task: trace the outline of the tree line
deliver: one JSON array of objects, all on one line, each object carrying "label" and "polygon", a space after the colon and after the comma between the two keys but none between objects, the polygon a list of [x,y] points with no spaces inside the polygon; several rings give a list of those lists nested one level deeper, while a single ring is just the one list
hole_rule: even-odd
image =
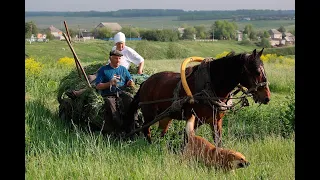
[{"label": "tree line", "polygon": [[230,10],[218,10],[206,11],[200,10],[202,11],[195,10],[185,11],[181,9],[119,9],[121,10],[104,12],[98,11],[89,11],[67,12],[53,12],[55,11],[50,12],[46,11],[30,12],[25,12],[25,17],[32,16],[53,16],[76,17],[142,17],[165,16],[177,16],[177,20],[183,21],[188,20],[200,20],[223,19],[238,19],[243,17],[247,17],[260,19],[273,17],[287,18],[291,18],[295,16],[295,10],[260,10],[252,9]]},{"label": "tree line", "polygon": [[[183,30],[183,33],[179,32],[178,29],[142,29],[135,27],[123,27],[120,31],[126,34],[127,38],[132,37],[140,37],[145,40],[153,41],[172,42],[180,40],[210,39],[225,40],[238,40],[238,36],[237,34],[238,28],[237,24],[233,21],[221,20],[217,20],[208,29],[203,25],[190,26],[186,24],[182,26]],[[255,30],[252,24],[247,24],[242,31],[243,36],[241,43],[247,45],[255,43],[258,45],[265,47],[270,47],[269,39],[270,35],[268,31],[264,30]],[[30,38],[31,34],[44,33],[46,34],[48,39],[52,39],[54,38],[48,30],[49,29],[38,29],[36,24],[32,21],[25,23],[25,37]],[[117,32],[113,32],[110,28],[105,27],[97,29],[93,29],[90,31],[95,38],[100,39],[107,39],[114,36]],[[79,30],[69,29],[70,36],[74,37],[79,34]],[[282,32],[286,32],[286,29],[282,26],[278,27],[278,31]],[[290,31],[295,36],[295,30]],[[66,30],[61,30],[64,32]]]}]

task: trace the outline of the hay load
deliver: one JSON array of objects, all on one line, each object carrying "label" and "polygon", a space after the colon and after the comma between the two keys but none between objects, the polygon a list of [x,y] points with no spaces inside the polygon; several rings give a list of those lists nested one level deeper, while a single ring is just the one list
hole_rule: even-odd
[{"label": "hay load", "polygon": [[[80,77],[76,69],[72,71],[61,80],[58,89],[57,98],[60,105],[59,108],[59,117],[64,120],[68,121],[72,121],[73,123],[82,127],[88,127],[89,124],[91,130],[96,130],[101,131],[108,134],[113,133],[116,128],[111,125],[105,117],[105,113],[104,100],[103,98],[95,88],[88,87],[87,83],[84,79],[82,74],[80,79]],[[136,67],[130,67],[129,71],[131,74],[135,82],[135,87],[127,87],[123,90],[132,94],[133,97],[137,91],[141,83],[146,80],[150,76],[145,74],[143,75],[136,74]],[[93,64],[86,66],[83,68],[87,75],[94,75],[101,66],[105,65],[105,63],[93,63]],[[69,90],[78,90],[81,89],[86,89],[83,94],[78,97],[74,99],[69,98],[65,93]]]}]

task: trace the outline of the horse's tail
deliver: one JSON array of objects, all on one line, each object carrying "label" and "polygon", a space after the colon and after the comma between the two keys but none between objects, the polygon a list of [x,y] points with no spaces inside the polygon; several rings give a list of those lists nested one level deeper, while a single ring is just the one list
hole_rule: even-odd
[{"label": "horse's tail", "polygon": [[126,133],[130,133],[135,127],[135,120],[136,122],[138,117],[138,113],[140,98],[140,90],[143,84],[142,82],[140,85],[140,87],[135,95],[128,108],[126,119],[124,123],[124,125]]}]

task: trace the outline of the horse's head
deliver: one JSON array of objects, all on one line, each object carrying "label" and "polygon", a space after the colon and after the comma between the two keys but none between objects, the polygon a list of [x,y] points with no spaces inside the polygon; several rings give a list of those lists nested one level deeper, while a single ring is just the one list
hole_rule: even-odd
[{"label": "horse's head", "polygon": [[255,102],[258,103],[268,104],[270,100],[270,92],[267,79],[266,74],[263,63],[260,58],[262,54],[263,50],[263,49],[259,52],[257,54],[256,49],[251,53],[253,54],[247,55],[245,57],[245,62],[244,67],[242,73],[243,74],[240,81],[240,84],[248,89],[248,93],[251,93]]}]

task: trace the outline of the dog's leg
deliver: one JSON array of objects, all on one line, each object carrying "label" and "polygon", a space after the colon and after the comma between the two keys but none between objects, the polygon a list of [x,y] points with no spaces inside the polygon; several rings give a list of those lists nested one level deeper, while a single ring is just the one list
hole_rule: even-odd
[{"label": "dog's leg", "polygon": [[185,131],[186,129],[187,138],[191,137],[189,136],[194,136],[195,134],[194,129],[195,121],[195,117],[192,113],[191,117],[187,120]]}]

